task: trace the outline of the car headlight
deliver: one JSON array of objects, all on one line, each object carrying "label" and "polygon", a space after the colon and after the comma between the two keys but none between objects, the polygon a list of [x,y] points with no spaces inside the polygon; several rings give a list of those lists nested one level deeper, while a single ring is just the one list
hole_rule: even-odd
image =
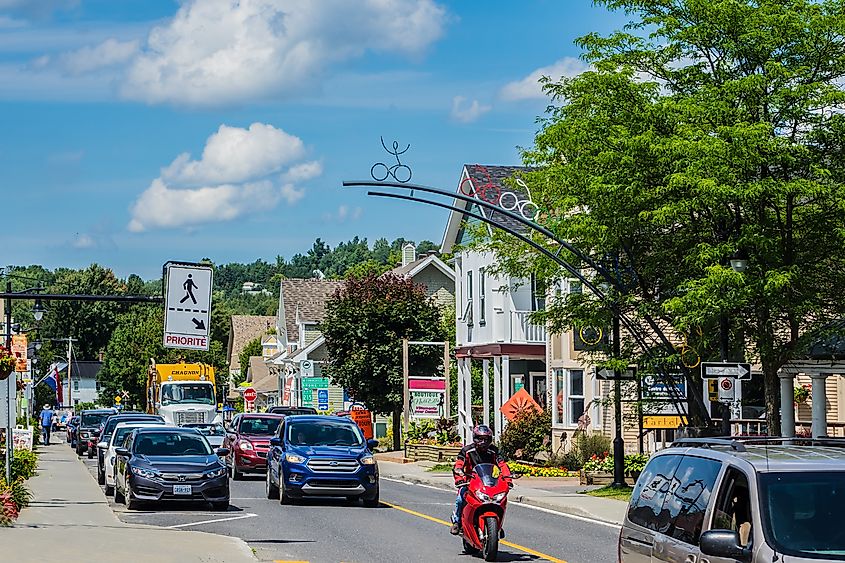
[{"label": "car headlight", "polygon": [[306,458],[302,456],[295,454],[291,453],[287,453],[285,456],[286,462],[300,464],[305,462]]},{"label": "car headlight", "polygon": [[367,455],[368,456],[364,456],[360,459],[360,463],[363,465],[374,465],[376,464],[376,460],[373,456]]},{"label": "car headlight", "polygon": [[159,473],[157,471],[145,469],[137,467],[132,466],[131,469],[132,473],[141,477],[149,479],[156,479],[159,477]]},{"label": "car headlight", "polygon": [[247,451],[254,450],[254,448],[251,442],[247,441],[240,441],[238,444],[239,448],[243,451]]},{"label": "car headlight", "polygon": [[220,477],[226,474],[227,470],[225,467],[218,468],[205,472],[206,477],[210,479]]},{"label": "car headlight", "polygon": [[494,494],[493,501],[497,503],[501,503],[505,498],[507,496],[507,492],[503,492],[495,495]]}]

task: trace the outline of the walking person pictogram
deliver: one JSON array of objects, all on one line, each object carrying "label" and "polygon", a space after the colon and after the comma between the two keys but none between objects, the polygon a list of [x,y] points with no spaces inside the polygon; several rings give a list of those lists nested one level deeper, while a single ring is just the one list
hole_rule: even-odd
[{"label": "walking person pictogram", "polygon": [[187,280],[183,283],[183,287],[186,291],[186,295],[180,300],[180,303],[184,303],[189,297],[195,305],[198,303],[193,293],[193,289],[198,289],[198,286],[194,282],[192,278],[192,274],[188,274]]}]

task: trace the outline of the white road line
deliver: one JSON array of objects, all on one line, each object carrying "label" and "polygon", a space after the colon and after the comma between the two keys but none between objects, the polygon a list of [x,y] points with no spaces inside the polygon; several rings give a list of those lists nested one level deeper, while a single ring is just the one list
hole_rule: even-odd
[{"label": "white road line", "polygon": [[[509,500],[510,503],[515,504],[521,507],[542,512],[573,519],[593,524],[601,525],[616,530],[622,526],[592,518],[566,513],[514,500]],[[450,492],[443,488],[425,484],[418,483],[381,476],[380,479],[384,480],[408,485],[421,487],[446,492]]]},{"label": "white road line", "polygon": [[225,518],[221,518],[196,522],[180,524],[164,527],[170,529],[195,526],[201,525],[221,522],[230,521],[249,518],[258,516],[257,514],[250,513],[233,517]]}]

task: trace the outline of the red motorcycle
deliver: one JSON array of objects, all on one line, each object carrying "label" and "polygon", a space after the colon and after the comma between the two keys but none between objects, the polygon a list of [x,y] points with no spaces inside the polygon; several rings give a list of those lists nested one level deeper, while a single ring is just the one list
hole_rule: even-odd
[{"label": "red motorcycle", "polygon": [[499,539],[505,535],[502,528],[510,485],[501,475],[499,468],[492,464],[478,464],[474,469],[469,483],[461,516],[461,534],[464,552],[472,555],[481,554],[485,561],[495,561],[497,557]]}]

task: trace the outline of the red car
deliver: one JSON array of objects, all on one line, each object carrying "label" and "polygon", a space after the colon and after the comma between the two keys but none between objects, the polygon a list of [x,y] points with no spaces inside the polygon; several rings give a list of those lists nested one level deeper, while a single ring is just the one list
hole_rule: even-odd
[{"label": "red car", "polygon": [[267,464],[267,454],[269,447],[269,440],[276,434],[279,425],[285,416],[276,414],[255,414],[246,413],[236,415],[227,429],[226,436],[221,447],[229,449],[229,455],[225,458],[232,480],[240,480],[244,473],[265,473]]}]

